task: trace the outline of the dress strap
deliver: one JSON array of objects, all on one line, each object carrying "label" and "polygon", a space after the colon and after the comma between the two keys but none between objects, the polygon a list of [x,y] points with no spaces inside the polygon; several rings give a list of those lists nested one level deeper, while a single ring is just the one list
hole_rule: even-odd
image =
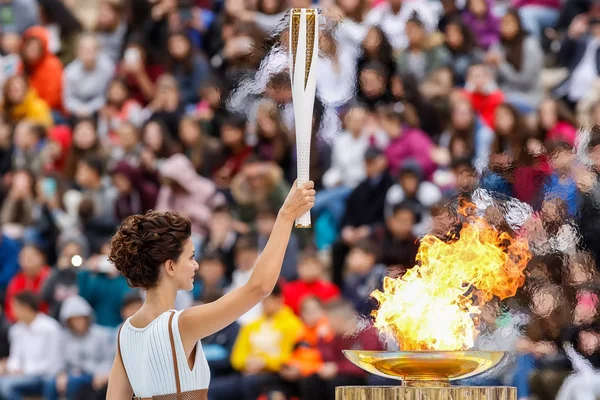
[{"label": "dress strap", "polygon": [[173,358],[174,366],[174,370],[176,382],[177,394],[177,399],[179,400],[181,397],[181,392],[179,372],[177,358],[174,338],[173,333],[172,322],[175,312],[171,312],[168,323],[169,329],[169,334],[171,347]]}]

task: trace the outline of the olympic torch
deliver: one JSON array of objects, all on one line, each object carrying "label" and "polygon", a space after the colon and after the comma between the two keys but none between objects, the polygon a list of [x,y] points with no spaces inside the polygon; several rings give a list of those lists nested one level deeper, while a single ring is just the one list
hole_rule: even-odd
[{"label": "olympic torch", "polygon": [[[289,44],[290,71],[293,107],[295,118],[295,124],[297,159],[297,184],[301,185],[309,180],[310,152],[313,121],[313,110],[316,91],[316,64],[318,60],[318,13],[316,9],[295,8],[290,11],[290,23]],[[311,228],[311,222],[310,211],[296,220],[295,228]]]}]

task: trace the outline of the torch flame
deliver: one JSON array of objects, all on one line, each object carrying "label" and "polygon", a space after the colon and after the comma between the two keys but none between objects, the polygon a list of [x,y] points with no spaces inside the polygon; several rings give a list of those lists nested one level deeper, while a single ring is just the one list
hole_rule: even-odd
[{"label": "torch flame", "polygon": [[472,214],[472,203],[466,203],[458,211],[468,219],[463,225],[458,239],[447,243],[432,235],[426,235],[422,239],[416,259],[418,264],[399,279],[385,278],[382,292],[378,290],[371,294],[379,303],[379,309],[373,312],[376,327],[395,336],[401,349],[405,351],[426,350],[465,350],[472,347],[477,333],[476,324],[473,317],[480,313],[480,308],[495,296],[501,299],[513,296],[525,280],[524,271],[531,257],[526,238],[512,237],[509,233],[499,231],[482,218]]}]

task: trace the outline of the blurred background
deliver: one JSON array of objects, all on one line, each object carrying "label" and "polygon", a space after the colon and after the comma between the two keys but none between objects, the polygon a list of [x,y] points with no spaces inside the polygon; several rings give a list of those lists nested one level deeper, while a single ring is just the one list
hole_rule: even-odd
[{"label": "blurred background", "polygon": [[285,258],[280,283],[271,296],[232,325],[202,341],[212,372],[209,400],[260,399],[332,400],[335,386],[383,383],[344,360],[341,349],[392,349],[396,343],[373,329],[370,314],[378,306],[370,296],[386,276],[400,277],[414,265],[420,238],[427,233],[449,242],[460,229],[456,198],[466,198],[498,229],[527,237],[533,257],[526,270],[527,282],[514,298],[489,303],[482,311],[476,348],[508,351],[507,360],[484,376],[462,383],[517,386],[519,399],[593,399],[600,395],[600,350],[598,258],[600,251],[600,4],[597,0],[8,0],[0,0],[0,399],[104,399],[119,325],[140,307],[144,293],[132,290],[107,258],[110,237],[124,217],[149,210],[174,210],[190,218],[200,266],[194,291],[178,293],[177,309],[206,303],[247,282],[296,173],[294,120],[289,76],[286,68],[269,68],[277,59],[276,29],[290,7],[319,7],[336,26],[321,36],[310,173],[318,189],[311,230],[294,230]]}]

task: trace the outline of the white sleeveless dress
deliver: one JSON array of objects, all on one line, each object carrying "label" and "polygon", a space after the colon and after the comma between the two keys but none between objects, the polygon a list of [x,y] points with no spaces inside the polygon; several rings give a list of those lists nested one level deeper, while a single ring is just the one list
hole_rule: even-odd
[{"label": "white sleeveless dress", "polygon": [[[196,354],[194,367],[190,370],[180,334],[178,321],[181,311],[172,310],[162,314],[144,328],[137,328],[132,326],[129,319],[124,322],[119,333],[119,349],[124,367],[136,398],[143,399],[148,399],[189,392],[196,394],[209,388],[210,370],[200,342],[196,345]],[[205,398],[205,391],[202,396],[180,396],[172,398],[188,399]],[[176,364],[174,363],[173,348],[176,356]],[[168,329],[171,321],[172,335]]]}]

